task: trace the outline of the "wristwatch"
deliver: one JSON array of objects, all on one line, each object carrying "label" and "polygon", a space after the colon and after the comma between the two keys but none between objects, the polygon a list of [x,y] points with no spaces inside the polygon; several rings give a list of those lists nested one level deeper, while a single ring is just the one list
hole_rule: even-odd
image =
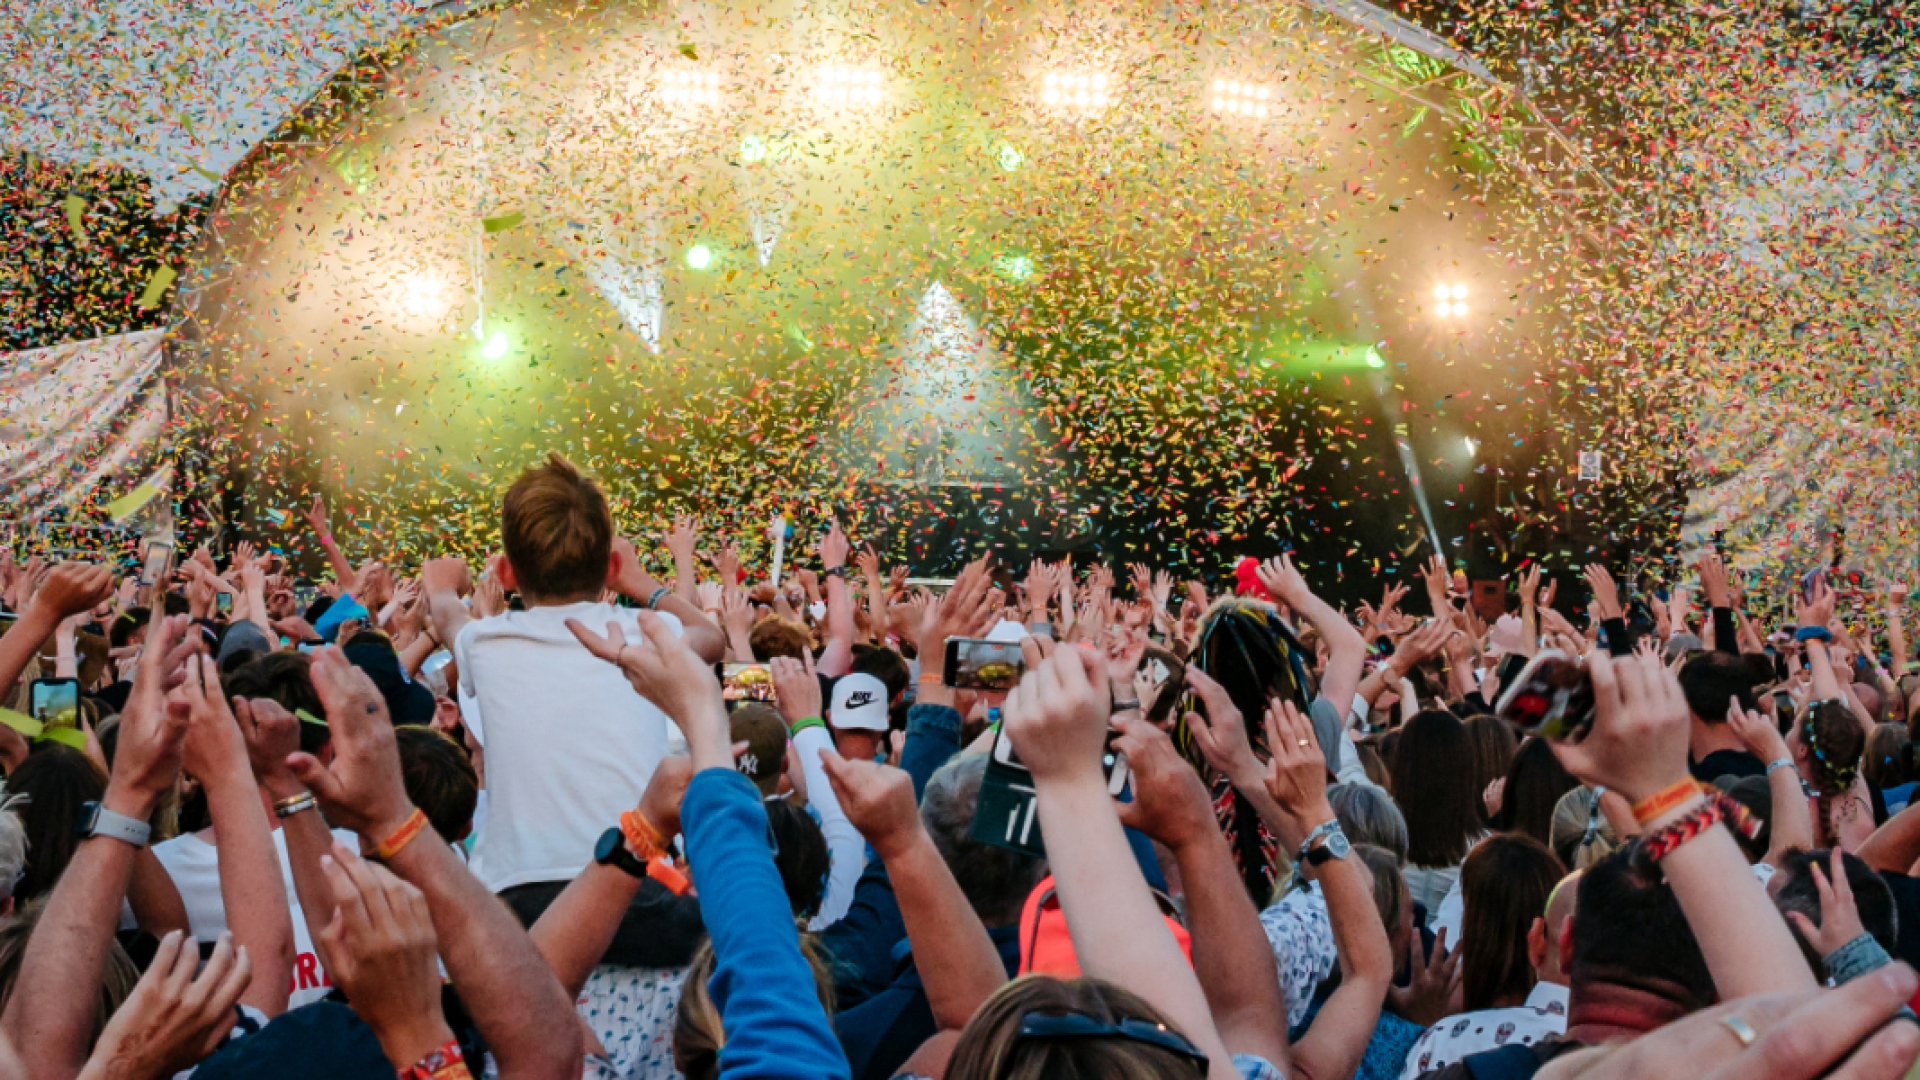
[{"label": "wristwatch", "polygon": [[624,833],[617,825],[605,831],[597,841],[594,856],[595,862],[601,865],[614,867],[637,879],[645,879],[648,875],[647,867],[628,850]]},{"label": "wristwatch", "polygon": [[1299,848],[1295,858],[1295,862],[1309,862],[1310,854],[1321,839],[1338,833],[1344,839],[1338,819],[1334,818],[1313,829],[1305,838]]},{"label": "wristwatch", "polygon": [[117,813],[107,809],[98,802],[84,802],[75,834],[82,839],[103,837],[120,840],[137,848],[146,847],[152,830],[146,821]]},{"label": "wristwatch", "polygon": [[1318,867],[1333,859],[1345,859],[1351,852],[1350,842],[1336,824],[1335,829],[1325,837],[1325,842],[1309,851],[1304,859],[1309,866]]}]

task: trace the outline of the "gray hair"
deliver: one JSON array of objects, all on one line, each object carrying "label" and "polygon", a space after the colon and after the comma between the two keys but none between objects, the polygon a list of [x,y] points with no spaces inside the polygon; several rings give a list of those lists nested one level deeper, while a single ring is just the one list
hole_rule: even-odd
[{"label": "gray hair", "polygon": [[1017,924],[1026,899],[1047,870],[1045,860],[971,839],[972,822],[989,757],[983,753],[948,760],[927,782],[919,812],[933,842],[976,914],[988,928]]},{"label": "gray hair", "polygon": [[1327,795],[1342,830],[1353,844],[1369,844],[1391,852],[1404,866],[1409,848],[1408,828],[1403,813],[1387,792],[1371,784],[1347,783],[1330,786]]},{"label": "gray hair", "polygon": [[26,830],[16,810],[26,802],[26,795],[13,795],[0,800],[0,902],[11,898],[14,890],[25,875],[28,844]]}]

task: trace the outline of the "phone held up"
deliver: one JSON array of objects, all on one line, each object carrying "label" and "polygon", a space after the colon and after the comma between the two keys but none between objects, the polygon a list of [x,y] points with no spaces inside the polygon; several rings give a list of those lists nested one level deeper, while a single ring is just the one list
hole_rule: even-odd
[{"label": "phone held up", "polygon": [[1595,700],[1590,673],[1577,659],[1557,650],[1546,649],[1534,657],[1500,698],[1496,707],[1496,715],[1521,733],[1553,740],[1564,739],[1584,734],[1594,721]]},{"label": "phone held up", "polygon": [[[993,744],[974,814],[971,836],[973,840],[1044,858],[1045,849],[1037,814],[1037,797],[1029,771],[1020,761],[1004,729],[999,727],[999,709],[989,709],[989,721],[996,725]],[[1102,752],[1102,767],[1110,795],[1117,798],[1125,792],[1130,775],[1126,759],[1113,745],[1120,733],[1109,728]]]},{"label": "phone held up", "polygon": [[78,726],[80,691],[78,680],[73,678],[42,678],[33,681],[30,688],[30,716],[49,728]]},{"label": "phone held up", "polygon": [[943,681],[946,686],[958,689],[980,690],[1001,692],[1010,691],[1019,683],[1025,672],[1024,656],[1019,644],[981,639],[948,638],[945,643]]}]

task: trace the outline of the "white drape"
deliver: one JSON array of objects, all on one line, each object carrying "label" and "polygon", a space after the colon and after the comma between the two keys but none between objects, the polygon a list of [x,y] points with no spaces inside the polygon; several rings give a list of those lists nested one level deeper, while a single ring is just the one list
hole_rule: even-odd
[{"label": "white drape", "polygon": [[132,485],[160,452],[168,415],[166,379],[160,374],[165,330],[152,330],[0,355],[0,516],[21,520],[83,497],[104,479],[115,494]]}]

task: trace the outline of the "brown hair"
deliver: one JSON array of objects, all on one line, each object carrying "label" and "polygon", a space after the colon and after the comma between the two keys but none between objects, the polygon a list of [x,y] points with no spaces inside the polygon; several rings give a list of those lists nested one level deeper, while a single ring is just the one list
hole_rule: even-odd
[{"label": "brown hair", "polygon": [[466,748],[441,731],[418,725],[400,725],[394,731],[402,772],[403,783],[408,799],[424,812],[435,831],[450,844],[459,843],[471,832],[479,788],[478,777]]},{"label": "brown hair", "polygon": [[42,743],[16,768],[6,784],[8,794],[27,796],[18,812],[27,834],[29,846],[25,874],[13,893],[21,902],[50,892],[72,858],[80,842],[74,831],[85,802],[102,800],[108,777],[92,759],[82,752],[58,743]]},{"label": "brown hair", "polygon": [[1408,897],[1407,887],[1399,866],[1398,857],[1388,849],[1369,844],[1354,844],[1351,851],[1366,866],[1372,877],[1372,889],[1376,910],[1389,937],[1393,935]]},{"label": "brown hair", "polygon": [[1866,734],[1846,702],[1834,700],[1815,703],[1802,714],[1799,737],[1808,755],[1806,761],[1808,779],[1817,792],[1814,821],[1816,843],[1824,848],[1837,842],[1830,824],[1832,802],[1835,798],[1846,795],[1859,772],[1867,741]]},{"label": "brown hair", "polygon": [[502,535],[505,552],[522,596],[530,603],[597,598],[608,576],[613,530],[608,504],[600,488],[558,453],[550,453],[545,464],[527,469],[514,483],[502,503]]},{"label": "brown hair", "polygon": [[1528,836],[1497,834],[1480,843],[1464,860],[1460,878],[1463,906],[1460,940],[1463,952],[1461,970],[1465,1011],[1474,1011],[1523,1002],[1536,980],[1527,951],[1527,937],[1534,920],[1543,915],[1554,886],[1566,875],[1562,864],[1546,846]]},{"label": "brown hair", "polygon": [[[1506,777],[1517,752],[1517,740],[1511,725],[1490,714],[1479,714],[1464,720],[1464,727],[1471,746],[1474,764],[1473,780],[1476,792],[1484,793],[1493,781]],[[1483,821],[1492,824],[1485,810],[1485,799],[1477,799]]]},{"label": "brown hair", "polygon": [[[28,944],[45,907],[45,899],[41,898],[19,909],[14,916],[0,922],[0,1010],[4,1010],[14,992],[21,989],[18,981]],[[130,995],[141,974],[116,940],[109,940],[88,1041],[89,1048],[97,1042],[110,1018]]]},{"label": "brown hair", "polygon": [[754,625],[750,631],[749,644],[756,661],[764,663],[775,657],[801,658],[812,647],[812,632],[802,623],[770,614]]},{"label": "brown hair", "polygon": [[1062,980],[1046,975],[1029,975],[1003,985],[973,1016],[955,1044],[945,1076],[949,1080],[1156,1080],[1204,1077],[1203,1069],[1169,1050],[1124,1038],[1019,1039],[1022,1022],[1029,1013],[1081,1015],[1107,1025],[1131,1018],[1173,1029],[1166,1017],[1144,1000],[1117,985],[1089,978]]},{"label": "brown hair", "polygon": [[[714,973],[715,960],[710,940],[701,944],[684,976],[674,1022],[671,1045],[674,1067],[688,1080],[717,1080],[720,1074],[720,1055],[726,1041],[722,1017],[708,991],[708,982]],[[831,1018],[836,1010],[832,972],[811,935],[803,931],[799,935],[800,950],[812,969],[816,992],[827,1016]]]},{"label": "brown hair", "polygon": [[1409,843],[1406,862],[1418,868],[1454,867],[1466,856],[1475,838],[1483,831],[1481,794],[1485,784],[1476,785],[1473,746],[1460,719],[1445,710],[1430,709],[1421,711],[1398,730],[1398,742],[1389,761],[1393,796],[1407,820]]}]

